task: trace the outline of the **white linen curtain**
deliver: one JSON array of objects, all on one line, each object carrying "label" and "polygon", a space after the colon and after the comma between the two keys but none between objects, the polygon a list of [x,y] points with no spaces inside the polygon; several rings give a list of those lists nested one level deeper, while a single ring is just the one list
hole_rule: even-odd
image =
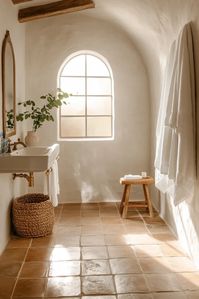
[{"label": "white linen curtain", "polygon": [[191,201],[194,195],[195,184],[196,180],[196,116],[195,109],[196,105],[195,86],[194,59],[193,44],[193,40],[191,28],[191,24],[187,23],[183,28],[178,37],[171,46],[167,62],[163,84],[159,113],[156,132],[156,155],[155,159],[156,179],[156,187],[164,193],[168,192],[173,199],[175,204],[177,204],[184,200]]}]

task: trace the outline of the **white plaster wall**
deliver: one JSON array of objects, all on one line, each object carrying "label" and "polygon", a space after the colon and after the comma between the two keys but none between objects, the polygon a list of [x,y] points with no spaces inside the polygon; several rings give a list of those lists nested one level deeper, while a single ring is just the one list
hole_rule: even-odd
[{"label": "white plaster wall", "polygon": [[[164,75],[165,63],[169,48],[173,41],[177,36],[183,25],[192,20],[194,39],[197,82],[197,95],[199,95],[199,61],[198,57],[199,47],[199,18],[198,16],[199,2],[194,0],[186,1],[169,1],[171,0],[161,1],[156,0],[151,2],[157,15],[159,15],[159,20],[162,33],[158,40],[158,34],[155,35],[157,50],[153,52],[148,51],[148,58],[147,62],[150,81],[151,100],[151,117],[152,121],[151,126],[152,130],[151,131],[151,172],[154,168],[153,163],[154,159],[156,142],[155,137],[156,124],[160,101],[160,96],[162,81]],[[161,216],[164,218],[178,237],[186,252],[191,256],[198,267],[199,267],[199,222],[198,218],[199,208],[199,190],[197,185],[194,199],[190,205],[186,201],[177,206],[174,206],[172,198],[166,197],[162,194],[159,201],[157,196],[154,203],[160,211]],[[150,62],[156,60],[155,64]],[[198,136],[198,145],[199,143],[199,134]],[[144,53],[144,49],[142,49],[142,53]],[[199,99],[197,96],[197,104]]]},{"label": "white plaster wall", "polygon": [[[151,137],[151,173],[154,174],[154,161],[156,141],[155,138],[156,125],[160,101],[161,88],[165,65],[166,60],[170,45],[177,36],[183,25],[192,20],[194,37],[197,80],[197,95],[199,95],[199,60],[198,56],[199,50],[199,4],[198,0],[122,0],[96,0],[99,7],[99,13],[102,18],[108,19],[117,24],[131,37],[135,44],[145,63],[150,84],[150,93]],[[185,202],[175,207],[171,198],[165,198],[162,194],[160,201],[156,191],[153,192],[153,201],[155,205],[160,211],[161,215],[166,221],[177,235],[188,254],[192,257],[197,265],[199,265],[199,222],[198,218],[199,206],[199,191],[197,186],[194,199],[190,206]],[[199,129],[198,131],[198,144],[199,142]]]},{"label": "white plaster wall", "polygon": [[[112,24],[108,21],[102,21],[94,18],[93,12],[86,13],[82,12],[39,21],[28,24],[27,29],[27,95],[34,98],[42,94],[56,89],[57,75],[60,67],[67,56],[76,51],[87,49],[98,52],[108,60],[113,72],[115,91],[115,141],[74,141],[70,142],[64,141],[60,142],[61,150],[59,165],[61,192],[61,202],[90,201],[109,201],[121,198],[122,188],[119,184],[119,178],[126,173],[139,173],[144,170],[149,173],[150,155],[150,137],[149,92],[146,71],[140,56],[131,40],[117,25]],[[57,122],[45,125],[39,132],[41,143],[46,144],[57,142]]]},{"label": "white plaster wall", "polygon": [[[11,1],[5,0],[0,0],[0,44],[2,44],[6,31],[6,29],[10,31],[11,38],[13,45],[15,54],[16,66],[16,91],[17,99],[24,98],[25,90],[25,29],[24,25],[19,25],[17,18],[17,10],[14,6]],[[0,174],[0,238],[0,255],[5,247],[9,239],[10,235],[10,207],[13,196],[20,193],[20,187],[19,183],[13,184],[12,178],[10,174]],[[1,122],[0,129],[2,129],[2,91],[0,93],[0,124]],[[0,73],[0,91],[1,91],[1,75]],[[20,128],[18,128],[18,137],[20,134]]]}]

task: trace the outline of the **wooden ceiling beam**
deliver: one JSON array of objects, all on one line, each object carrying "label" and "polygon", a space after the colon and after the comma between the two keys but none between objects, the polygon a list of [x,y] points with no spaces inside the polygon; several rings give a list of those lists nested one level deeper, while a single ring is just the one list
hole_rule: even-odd
[{"label": "wooden ceiling beam", "polygon": [[13,4],[18,4],[31,1],[33,0],[12,0]]},{"label": "wooden ceiling beam", "polygon": [[90,8],[94,8],[95,7],[95,3],[91,0],[61,0],[63,1],[59,1],[51,3],[35,6],[30,7],[22,9],[19,10],[18,19],[20,23],[25,22],[37,19],[53,16],[68,13],[75,12]]}]

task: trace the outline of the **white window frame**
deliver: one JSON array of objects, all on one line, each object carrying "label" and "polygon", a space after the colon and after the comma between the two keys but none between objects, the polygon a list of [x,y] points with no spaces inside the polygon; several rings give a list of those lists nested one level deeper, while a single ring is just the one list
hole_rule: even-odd
[{"label": "white window frame", "polygon": [[[81,51],[75,52],[67,57],[62,64],[59,70],[57,78],[57,85],[59,89],[60,87],[60,81],[61,75],[65,66],[69,61],[75,57],[83,54],[84,55],[92,55],[96,57],[102,61],[105,64],[110,75],[109,77],[99,76],[84,76],[85,79],[90,78],[110,78],[111,82],[111,92],[110,96],[112,100],[111,101],[112,104],[111,115],[104,115],[104,116],[108,116],[112,118],[111,125],[111,130],[112,136],[106,137],[102,136],[88,137],[84,136],[80,137],[61,137],[61,108],[57,109],[58,111],[57,115],[58,125],[57,127],[58,131],[57,130],[58,141],[107,141],[114,140],[114,129],[115,117],[114,96],[114,84],[112,71],[110,66],[108,62],[103,56],[98,53],[93,51],[83,50]],[[87,117],[90,117],[87,113],[87,108],[84,116],[87,124]],[[87,92],[85,92],[85,100],[87,103]],[[95,117],[99,117],[99,115],[92,115],[90,116]],[[85,133],[87,134],[87,126],[85,129]],[[100,95],[94,95],[95,97],[99,96],[104,96]],[[74,117],[78,117],[75,114]],[[108,95],[104,95],[105,96],[109,96]],[[103,117],[103,115],[100,115],[101,116]]]}]

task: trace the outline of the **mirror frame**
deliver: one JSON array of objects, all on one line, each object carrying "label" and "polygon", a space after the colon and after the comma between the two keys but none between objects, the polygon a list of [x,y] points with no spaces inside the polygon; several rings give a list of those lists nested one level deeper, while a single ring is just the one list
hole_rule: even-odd
[{"label": "mirror frame", "polygon": [[[15,58],[13,46],[11,40],[9,31],[7,30],[3,41],[2,48],[2,110],[3,128],[3,132],[4,138],[6,138],[16,134],[16,77],[15,70],[16,72],[15,62]],[[7,103],[6,88],[6,80],[5,76],[6,68],[6,49],[9,45],[12,55],[13,76],[12,81],[13,79],[13,101],[14,121],[14,126],[13,130],[9,131],[7,130],[6,123],[7,119],[6,110]]]}]

